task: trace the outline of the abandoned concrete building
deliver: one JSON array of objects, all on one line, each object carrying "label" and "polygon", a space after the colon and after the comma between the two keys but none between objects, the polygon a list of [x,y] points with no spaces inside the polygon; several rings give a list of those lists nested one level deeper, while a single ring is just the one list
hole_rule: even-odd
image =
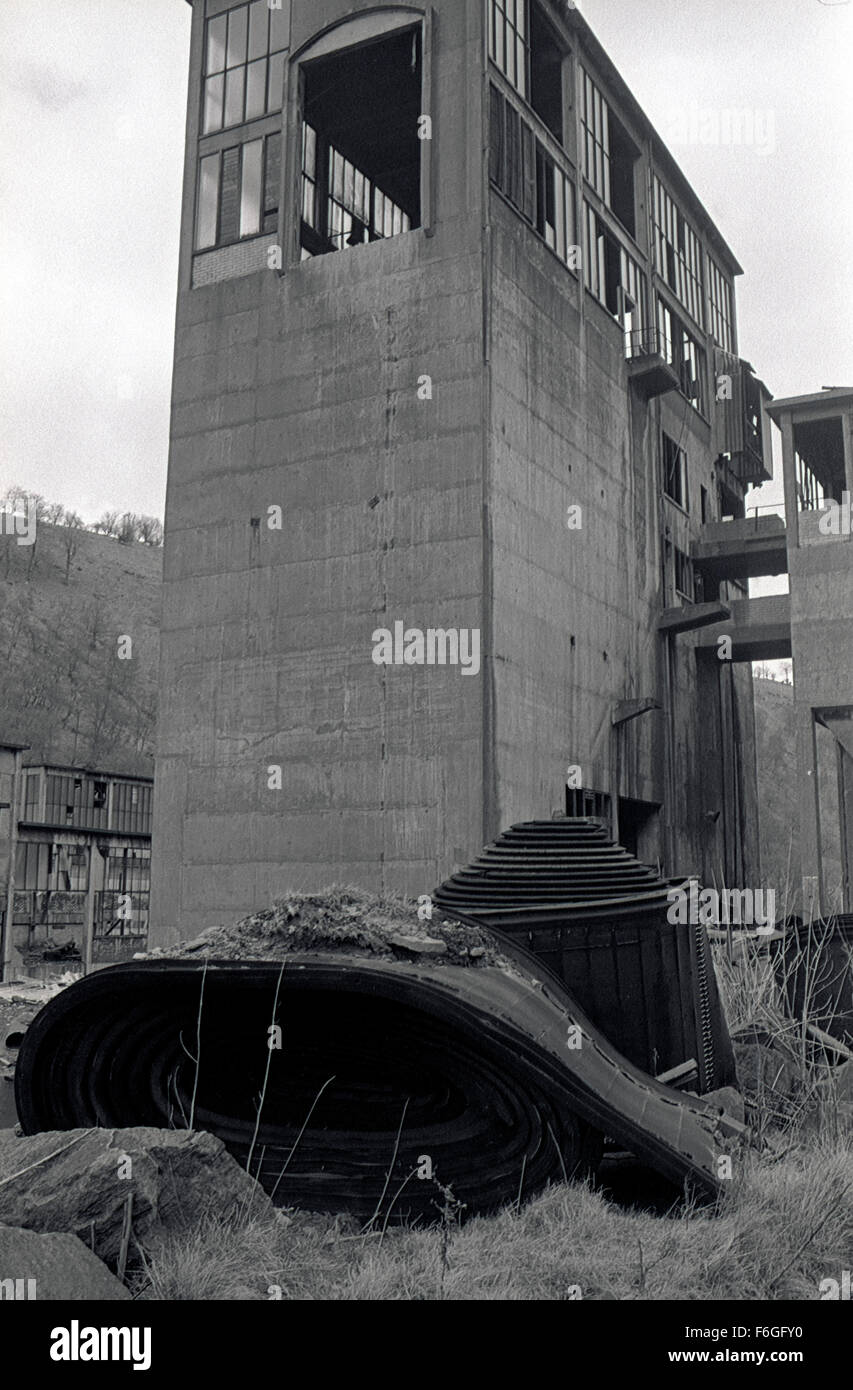
[{"label": "abandoned concrete building", "polygon": [[[562,811],[602,816],[629,849],[664,869],[730,885],[760,882],[750,662],[791,650],[776,599],[747,599],[747,578],[786,570],[786,545],[752,538],[782,526],[744,522],[746,490],[771,476],[768,392],[740,353],[735,304],[736,258],[579,12],[563,0],[433,0],[433,4],[194,0],[166,532],[151,938],[162,943],[266,904],[284,891],[344,882],[427,894],[507,824]],[[477,633],[480,661],[462,669],[456,643]],[[379,665],[374,653],[385,632],[394,653]]]},{"label": "abandoned concrete building", "polygon": [[29,953],[74,942],[81,952],[77,969],[116,963],[144,947],[147,938],[150,877],[152,780],[88,770],[27,764],[27,749],[17,745],[0,745],[0,916],[1,924],[0,979],[9,979]]}]

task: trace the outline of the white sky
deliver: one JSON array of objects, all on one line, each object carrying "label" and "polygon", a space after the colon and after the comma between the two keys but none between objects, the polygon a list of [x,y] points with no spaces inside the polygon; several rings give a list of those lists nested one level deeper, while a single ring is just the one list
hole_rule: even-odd
[{"label": "white sky", "polygon": [[[0,490],[14,481],[71,505],[90,521],[108,507],[162,514],[166,470],[190,13],[183,0],[4,0],[0,6],[0,258],[2,262],[2,430]],[[578,5],[678,160],[745,268],[738,290],[741,349],[776,395],[801,394],[829,385],[853,385],[853,177],[853,5],[807,0],[582,0]],[[758,138],[753,145],[681,143],[676,127],[727,112],[750,113]]]}]

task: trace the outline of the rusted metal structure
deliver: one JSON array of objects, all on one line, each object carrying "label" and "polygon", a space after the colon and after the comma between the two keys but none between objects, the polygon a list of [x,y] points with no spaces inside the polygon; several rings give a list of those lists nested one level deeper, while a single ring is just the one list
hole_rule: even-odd
[{"label": "rusted metal structure", "polygon": [[[729,1078],[727,1036],[712,981],[698,969],[699,955],[667,932],[665,884],[587,820],[516,827],[484,854],[484,860],[440,889],[435,897],[449,915],[486,924],[496,947],[485,963],[447,964],[439,957],[375,959],[348,951],[300,951],[281,960],[149,959],[100,971],[68,988],[43,1009],[24,1038],[15,1079],[18,1110],[26,1133],[83,1126],[184,1125],[209,1129],[283,1203],[392,1219],[435,1216],[436,1181],[448,1185],[470,1213],[490,1210],[596,1166],[605,1133],[672,1180],[709,1197],[718,1193],[720,1154],[731,1154],[746,1132],[716,1105],[662,1084],[642,1067],[649,1055],[671,1065],[702,1057],[702,1090]],[[268,1048],[269,1026],[283,1028],[282,1050]],[[617,1029],[629,1055],[618,1051],[607,1031]],[[510,875],[502,865],[513,853],[519,857]]]}]

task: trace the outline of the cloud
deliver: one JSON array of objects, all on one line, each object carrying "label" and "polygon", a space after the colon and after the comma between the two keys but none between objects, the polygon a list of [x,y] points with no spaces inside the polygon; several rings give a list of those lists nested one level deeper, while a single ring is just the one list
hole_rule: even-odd
[{"label": "cloud", "polygon": [[72,105],[83,98],[89,90],[88,85],[77,78],[62,72],[59,68],[46,64],[28,63],[17,76],[14,84],[18,90],[32,97],[39,105],[48,110],[61,111]]}]

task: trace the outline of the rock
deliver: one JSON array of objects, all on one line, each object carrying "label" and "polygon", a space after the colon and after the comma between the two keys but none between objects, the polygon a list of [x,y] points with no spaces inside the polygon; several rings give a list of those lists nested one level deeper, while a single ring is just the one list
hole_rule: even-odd
[{"label": "rock", "polygon": [[706,1093],[701,1097],[702,1101],[722,1110],[741,1124],[745,1124],[745,1104],[743,1096],[734,1087],[725,1087]]},{"label": "rock", "polygon": [[118,1255],[127,1194],[133,1192],[132,1225],[134,1238],[142,1245],[164,1234],[196,1224],[205,1212],[212,1209],[224,1217],[237,1205],[250,1206],[253,1214],[269,1215],[275,1210],[261,1187],[236,1163],[220,1140],[209,1133],[135,1128],[119,1130],[74,1130],[19,1137],[12,1131],[0,1131],[0,1223],[46,1232],[66,1231],[78,1235],[102,1260],[114,1265]]},{"label": "rock", "polygon": [[[51,1232],[44,1234],[0,1224],[0,1281],[15,1281],[14,1295],[23,1299],[72,1301],[95,1300],[111,1301],[132,1300],[129,1291],[76,1236],[66,1233]],[[8,1297],[9,1283],[2,1283],[2,1297]]]},{"label": "rock", "polygon": [[397,934],[389,937],[390,944],[409,953],[417,955],[436,956],[446,954],[448,949],[445,942],[428,937],[408,936]]},{"label": "rock", "polygon": [[770,1034],[754,1026],[737,1031],[732,1038],[739,1090],[748,1102],[758,1107],[760,1111],[774,1122],[787,1122],[800,1110],[802,1086],[796,1065],[777,1045]]}]

